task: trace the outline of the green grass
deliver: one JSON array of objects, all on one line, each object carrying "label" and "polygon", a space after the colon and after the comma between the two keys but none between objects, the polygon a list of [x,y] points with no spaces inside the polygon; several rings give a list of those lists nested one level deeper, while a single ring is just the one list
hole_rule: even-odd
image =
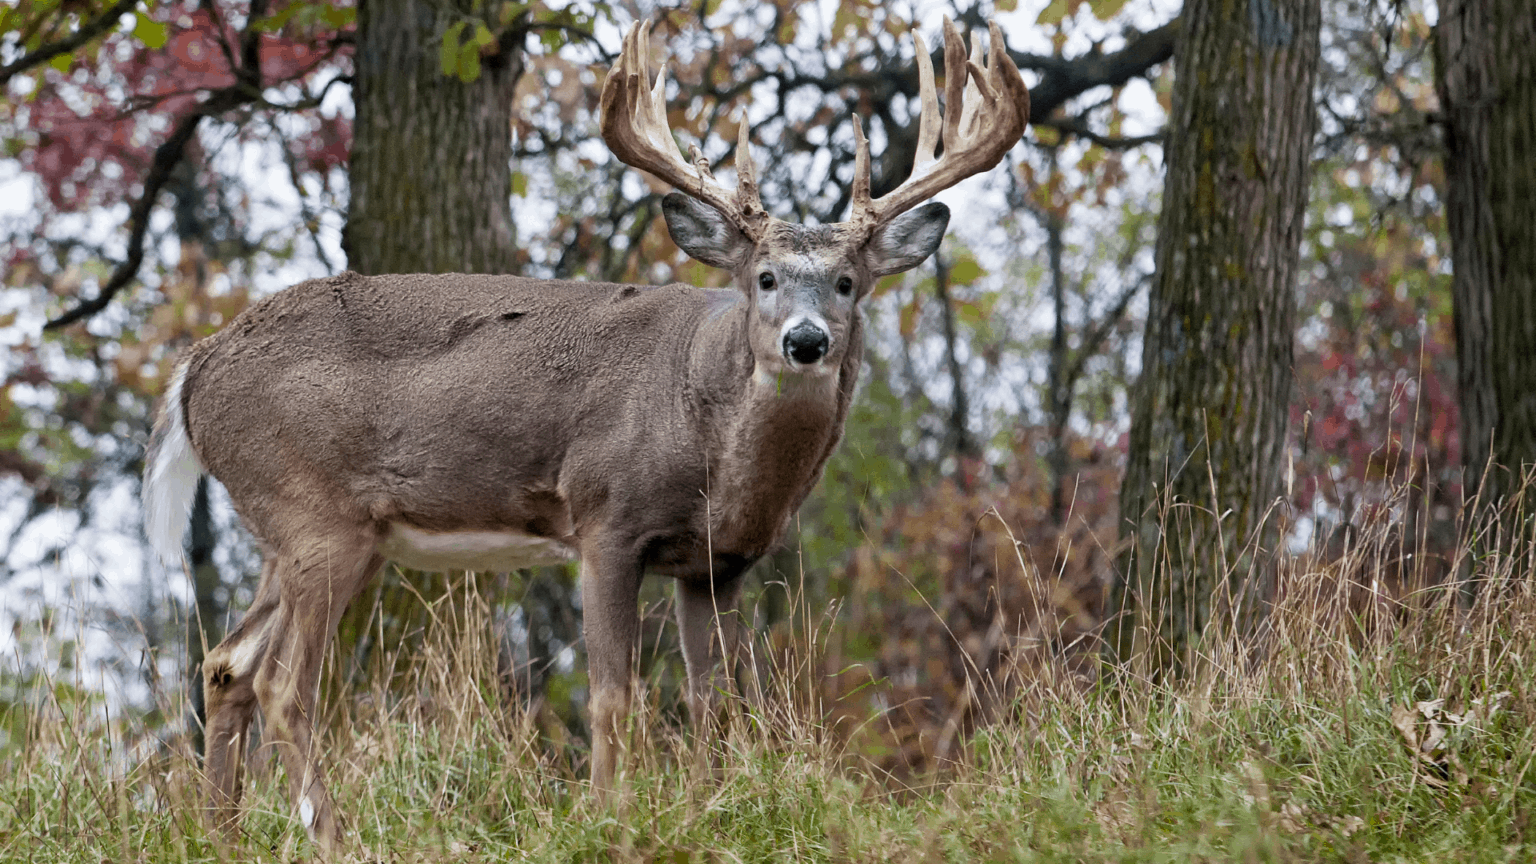
[{"label": "green grass", "polygon": [[[898,781],[876,771],[858,729],[832,728],[813,698],[818,636],[798,651],[802,665],[772,672],[763,697],[734,703],[724,738],[706,755],[652,698],[639,708],[623,791],[604,804],[586,790],[582,745],[556,741],[497,697],[487,644],[472,615],[432,636],[410,660],[409,684],[390,693],[330,695],[326,767],[348,830],[349,859],[387,861],[955,861],[1526,862],[1536,860],[1536,589],[1495,562],[1478,565],[1487,584],[1469,609],[1446,587],[1381,596],[1348,560],[1326,567],[1294,562],[1261,642],[1210,635],[1201,668],[1177,680],[1156,681],[1129,668],[1105,668],[1089,682],[1063,659],[1018,669],[1007,683],[1006,713],[964,739],[942,771]],[[0,761],[0,861],[161,862],[219,859],[199,820],[196,761],[155,714],[104,720],[98,697],[37,678],[11,682]],[[241,855],[256,862],[305,860],[313,853],[288,808],[281,769],[259,748],[250,760]]]}]

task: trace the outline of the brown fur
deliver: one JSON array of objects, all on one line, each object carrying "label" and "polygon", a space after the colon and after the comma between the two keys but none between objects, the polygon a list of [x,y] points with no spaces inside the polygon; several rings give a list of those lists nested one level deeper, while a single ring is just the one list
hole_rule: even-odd
[{"label": "brown fur", "polygon": [[[390,555],[415,555],[423,547],[397,546],[397,531],[539,537],[544,550],[568,546],[579,556],[593,728],[592,781],[600,790],[612,786],[620,757],[620,725],[628,711],[640,581],[647,571],[675,577],[690,712],[696,723],[709,715],[720,648],[734,639],[730,615],[742,573],[777,542],[840,439],[862,359],[862,326],[856,305],[879,277],[916,267],[937,249],[950,216],[943,204],[914,205],[943,188],[997,164],[1023,131],[1029,97],[994,25],[988,67],[968,66],[957,29],[945,20],[948,108],[943,157],[931,162],[941,130],[931,68],[923,77],[919,164],[913,179],[877,202],[869,199],[869,155],[860,130],[851,223],[806,228],[773,220],[760,206],[743,123],[734,193],[716,183],[699,157],[686,163],[671,146],[663,104],[650,89],[647,24],[632,28],[601,95],[603,139],[617,157],[692,192],[667,195],[662,205],[672,237],[693,259],[734,272],[737,291],[534,280],[507,276],[343,276],[300,284],[263,301],[190,350],[180,370],[181,405],[162,406],[146,463],[146,495],[157,537],[174,546],[172,522],[194,460],[224,483],[239,514],[264,548],[262,580],[246,617],[205,660],[208,795],[219,823],[231,832],[239,809],[241,743],[258,705],[285,764],[300,815],[324,854],[332,854],[341,834],[315,758],[313,717],[321,658],[343,612]],[[962,110],[968,68],[989,80]]]},{"label": "brown fur", "polygon": [[[431,532],[511,531],[559,541],[578,552],[592,696],[593,782],[600,790],[612,785],[621,751],[619,729],[628,711],[640,581],[646,570],[676,577],[690,712],[697,720],[710,714],[722,636],[729,643],[734,622],[717,613],[733,604],[741,574],[778,541],[839,440],[862,358],[862,324],[855,305],[884,266],[837,230],[779,225],[760,249],[733,235],[716,237],[736,256],[740,291],[563,282],[483,275],[341,276],[299,284],[252,307],[186,355],[181,405],[161,409],[182,411],[191,445],[205,469],[224,483],[238,512],[264,549],[265,565],[255,601],[242,622],[206,659],[208,792],[219,822],[231,831],[238,811],[242,741],[258,704],[285,764],[299,811],[322,850],[333,850],[340,834],[314,751],[313,711],[321,658],[341,614],[383,564],[380,544],[395,523]],[[785,360],[780,330],[791,317],[807,313],[825,322],[831,338],[827,355],[807,369]],[[936,205],[892,235],[905,254],[941,236],[948,213]],[[762,271],[780,275],[771,292],[755,287]],[[843,275],[858,281],[853,293],[835,288]]]}]

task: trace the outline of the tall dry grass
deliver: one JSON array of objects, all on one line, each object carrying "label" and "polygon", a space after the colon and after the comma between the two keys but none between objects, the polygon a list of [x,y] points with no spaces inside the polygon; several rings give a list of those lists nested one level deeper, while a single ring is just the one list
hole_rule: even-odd
[{"label": "tall dry grass", "polygon": [[[737,683],[712,734],[691,736],[657,687],[641,687],[621,792],[605,804],[587,793],[583,742],[563,737],[506,695],[492,626],[494,613],[474,590],[451,590],[425,608],[422,638],[376,656],[391,671],[359,690],[334,673],[325,701],[327,779],[348,820],[350,856],[358,860],[883,861],[1536,861],[1536,593],[1530,575],[1536,547],[1498,539],[1522,534],[1509,507],[1467,524],[1462,546],[1437,555],[1398,528],[1386,506],[1336,554],[1279,557],[1273,601],[1255,632],[1213,625],[1200,642],[1199,662],[1179,677],[1108,659],[1050,631],[1046,608],[1008,638],[1007,664],[975,669],[967,691],[999,708],[953,732],[944,756],[921,772],[899,776],[883,769],[880,728],[900,706],[854,712],[846,706],[881,704],[851,696],[834,646],[842,625],[836,609],[815,609],[796,596],[790,625],[748,639],[740,648]],[[56,678],[10,676],[0,761],[0,861],[191,861],[218,857],[199,825],[198,763],[171,721],[185,712],[170,695],[155,712],[103,716],[100,697]],[[260,745],[252,748],[242,855],[255,860],[296,861],[310,852],[288,808],[279,766]],[[1052,582],[1018,546],[1018,565],[1051,598]]]}]

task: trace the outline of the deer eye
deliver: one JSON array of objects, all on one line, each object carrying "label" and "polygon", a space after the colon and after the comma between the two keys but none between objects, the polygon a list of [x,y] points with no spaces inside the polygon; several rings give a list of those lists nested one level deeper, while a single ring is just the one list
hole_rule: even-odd
[{"label": "deer eye", "polygon": [[763,272],[759,277],[759,285],[762,290],[767,291],[773,291],[776,287],[776,281],[773,275],[768,272]]},{"label": "deer eye", "polygon": [[847,276],[843,276],[838,281],[836,287],[837,292],[842,295],[849,295],[853,289],[853,282],[851,278]]}]

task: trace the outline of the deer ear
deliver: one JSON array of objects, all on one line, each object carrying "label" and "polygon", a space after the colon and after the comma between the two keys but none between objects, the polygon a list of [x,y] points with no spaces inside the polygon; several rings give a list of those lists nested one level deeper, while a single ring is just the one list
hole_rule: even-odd
[{"label": "deer ear", "polygon": [[662,203],[664,215],[672,240],[689,256],[705,264],[732,271],[750,245],[744,234],[716,209],[683,193],[673,192],[665,196]]},{"label": "deer ear", "polygon": [[931,202],[899,216],[875,232],[865,246],[866,261],[873,275],[877,278],[905,271],[919,265],[937,250],[946,231],[950,215],[947,206],[938,202]]}]

